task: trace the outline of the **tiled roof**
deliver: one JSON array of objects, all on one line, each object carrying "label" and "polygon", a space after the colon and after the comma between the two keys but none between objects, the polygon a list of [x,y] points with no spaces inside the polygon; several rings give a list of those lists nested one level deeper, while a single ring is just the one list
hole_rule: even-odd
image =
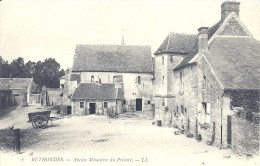
[{"label": "tiled roof", "polygon": [[[172,70],[177,70],[187,66],[188,64],[189,66],[189,62],[198,52],[197,46],[196,44],[196,48],[186,56],[185,56],[183,60],[180,64],[173,68],[175,69]],[[223,22],[219,21],[208,29],[208,39],[210,39],[216,32],[221,25],[222,23]]]},{"label": "tiled roof", "polygon": [[181,61],[182,62],[173,68],[174,72],[176,70],[182,69],[181,68],[185,67],[190,64],[189,62],[198,52],[198,50],[196,49],[190,53],[186,56],[183,57],[185,58]]},{"label": "tiled roof", "polygon": [[259,66],[260,62],[260,42],[256,40],[252,37],[216,37],[213,41],[209,48],[209,52],[206,55],[206,57],[217,76],[220,80],[221,84],[223,85],[225,89],[260,89],[260,70]]},{"label": "tiled roof", "polygon": [[7,85],[11,88],[9,89],[22,89],[23,86],[26,86],[27,88],[31,85],[33,78],[12,78],[12,80],[9,79],[11,78],[0,78],[0,82],[5,85]]},{"label": "tiled roof", "polygon": [[106,100],[119,98],[121,96],[116,93],[120,92],[122,93],[121,90],[117,90],[115,87],[115,84],[109,83],[102,84],[94,83],[80,83],[78,87],[76,88],[72,97],[72,100],[78,99],[99,100]]},{"label": "tiled roof", "polygon": [[208,29],[208,39],[210,39],[216,32],[222,24],[222,21],[220,21],[218,22],[212,26]]},{"label": "tiled roof", "polygon": [[194,50],[197,46],[197,35],[193,34],[186,34],[174,33],[170,33],[166,38],[161,45],[154,54],[156,55],[164,53],[176,53],[187,54]]},{"label": "tiled roof", "polygon": [[98,71],[119,72],[129,72],[152,73],[152,65],[151,46],[131,46],[109,45],[77,45],[76,48],[74,58],[73,67],[72,71],[76,72],[79,71]]}]

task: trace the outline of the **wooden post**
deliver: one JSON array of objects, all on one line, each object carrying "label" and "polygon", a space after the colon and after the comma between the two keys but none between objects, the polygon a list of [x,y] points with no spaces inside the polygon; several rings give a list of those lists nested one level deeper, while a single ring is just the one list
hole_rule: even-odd
[{"label": "wooden post", "polygon": [[20,153],[20,129],[14,129],[14,136],[15,140],[14,144],[15,146],[14,150],[18,153]]}]

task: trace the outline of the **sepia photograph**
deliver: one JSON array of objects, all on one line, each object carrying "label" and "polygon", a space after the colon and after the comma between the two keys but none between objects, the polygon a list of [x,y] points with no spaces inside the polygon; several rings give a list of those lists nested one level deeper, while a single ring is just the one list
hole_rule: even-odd
[{"label": "sepia photograph", "polygon": [[258,166],[260,162],[259,150],[260,73],[260,0],[127,0],[123,1],[117,0],[0,0],[0,166],[104,166],[110,165],[149,166],[179,165],[210,166]]}]

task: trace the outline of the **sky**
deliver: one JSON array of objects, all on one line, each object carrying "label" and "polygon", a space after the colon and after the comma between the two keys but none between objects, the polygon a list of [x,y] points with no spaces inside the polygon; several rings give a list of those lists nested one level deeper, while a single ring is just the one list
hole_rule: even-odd
[{"label": "sky", "polygon": [[[209,27],[218,22],[220,18],[221,9],[220,6],[225,0],[188,0],[184,1],[176,0],[134,0],[130,1],[108,0],[101,0],[97,1],[91,0],[27,0],[2,0],[0,3],[0,55],[6,60],[11,61],[16,58],[23,57],[26,63],[29,60],[34,61],[43,60],[50,57],[54,58],[60,63],[62,68],[72,67],[75,48],[76,44],[107,44],[120,45],[123,36],[126,45],[150,45],[153,54],[170,32],[196,34],[199,27],[205,26]],[[260,0],[239,0],[240,4],[240,18],[245,25],[256,39],[260,41]]]}]

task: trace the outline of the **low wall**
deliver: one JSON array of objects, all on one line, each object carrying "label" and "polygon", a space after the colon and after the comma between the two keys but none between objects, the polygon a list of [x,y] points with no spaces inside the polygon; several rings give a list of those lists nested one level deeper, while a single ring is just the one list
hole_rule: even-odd
[{"label": "low wall", "polygon": [[259,155],[259,124],[254,124],[254,123],[242,118],[239,118],[235,116],[233,116],[232,119],[232,150],[241,155]]}]

